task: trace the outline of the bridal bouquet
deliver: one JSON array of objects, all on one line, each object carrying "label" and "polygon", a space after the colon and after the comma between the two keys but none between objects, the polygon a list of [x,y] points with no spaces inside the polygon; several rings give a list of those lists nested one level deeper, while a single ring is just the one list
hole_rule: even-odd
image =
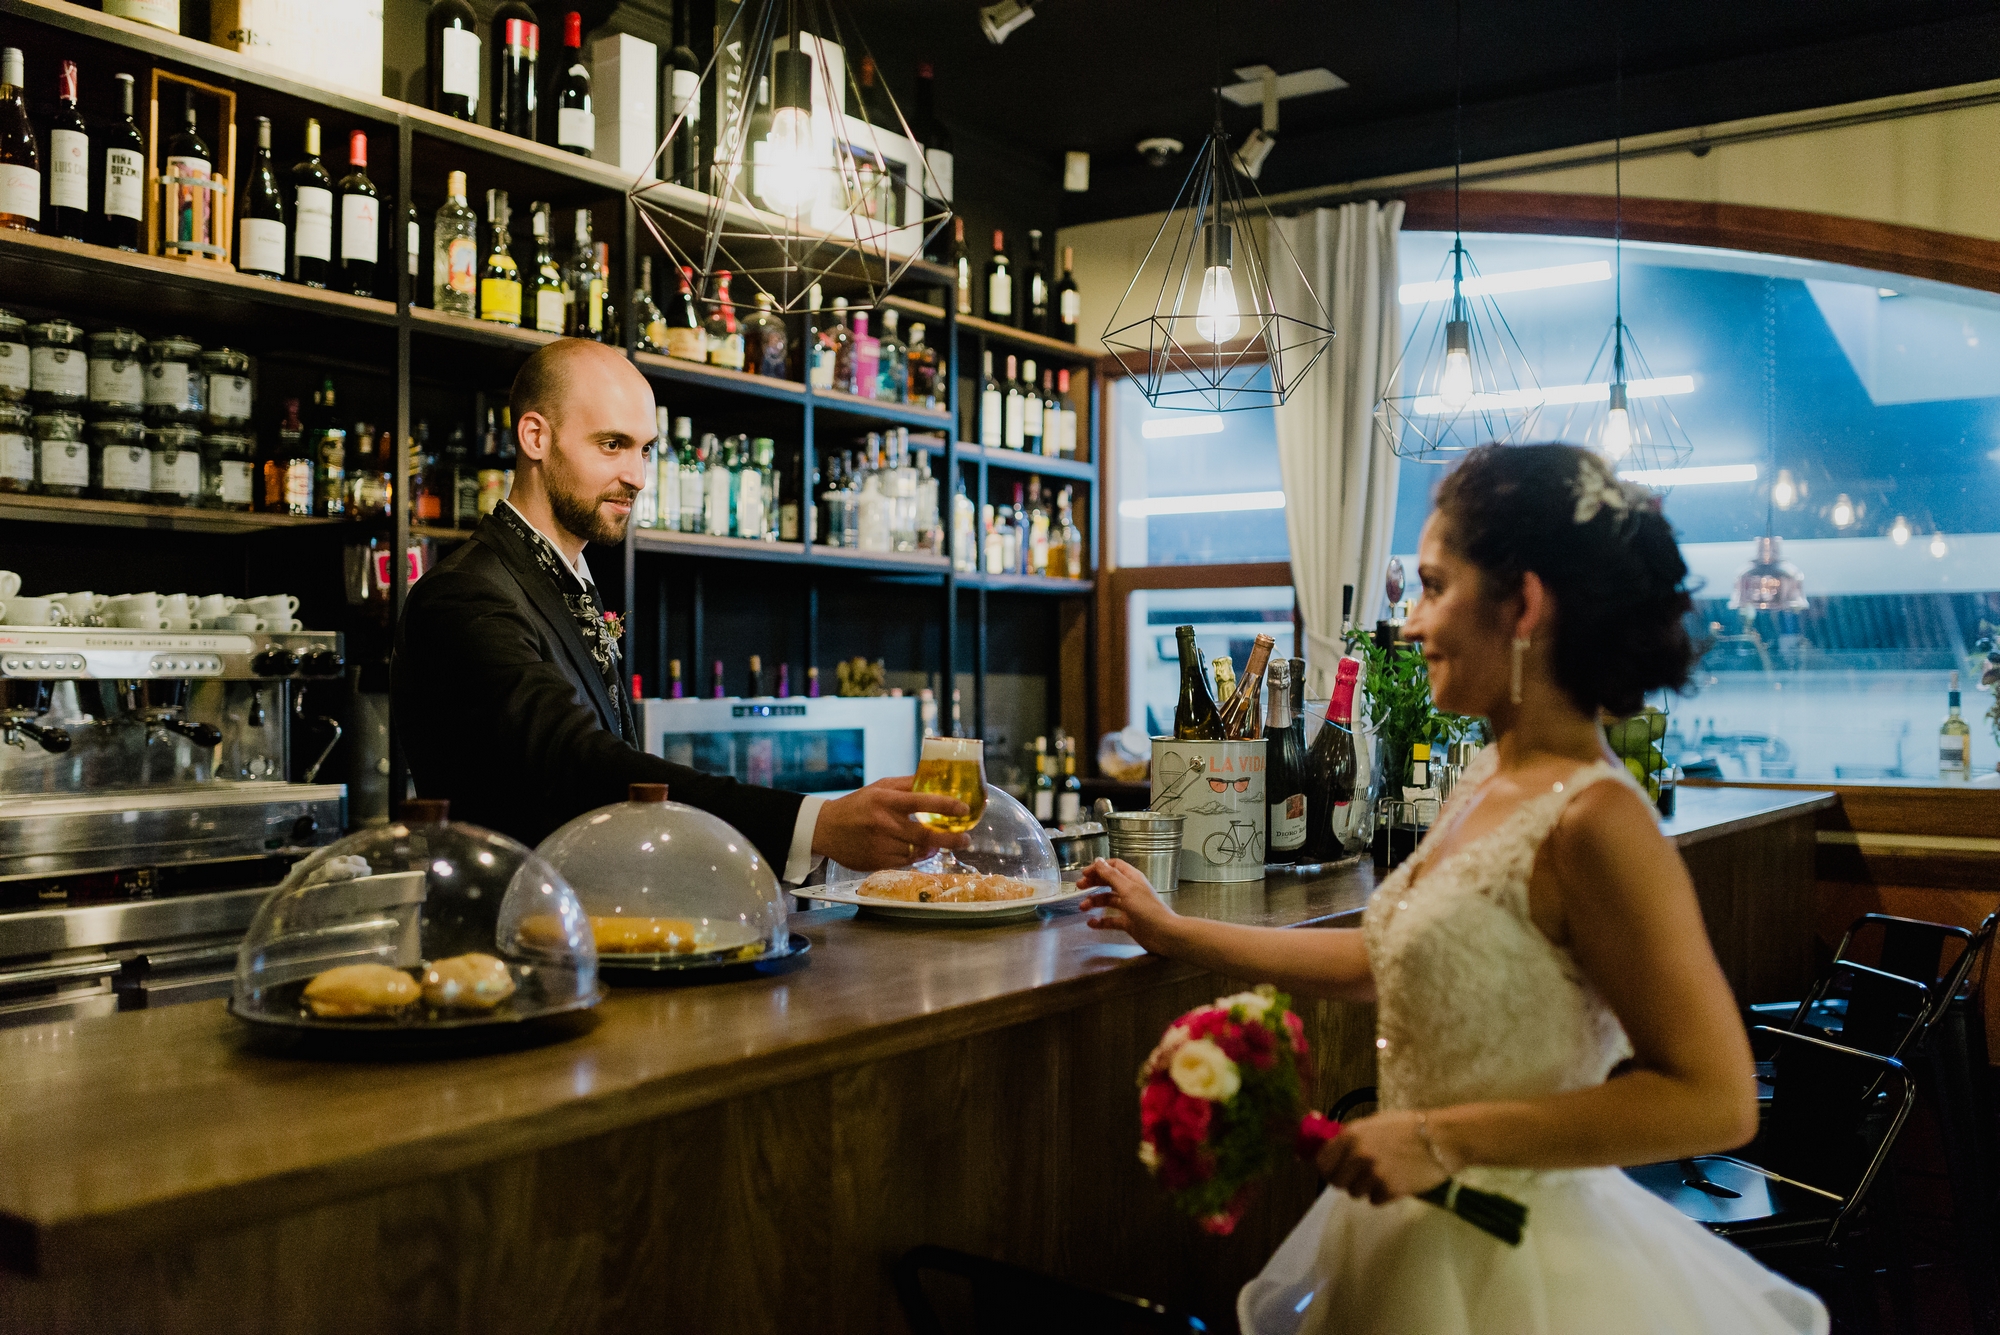
[{"label": "bridal bouquet", "polygon": [[[1339,1124],[1308,1108],[1303,1067],[1308,1052],[1303,1026],[1285,994],[1263,984],[1253,991],[1226,996],[1181,1016],[1168,1029],[1139,1072],[1141,1133],[1138,1158],[1168,1191],[1176,1204],[1210,1234],[1229,1235],[1240,1221],[1258,1182],[1294,1157],[1311,1160],[1340,1130]],[[1461,1186],[1454,1178],[1417,1197],[1447,1209],[1511,1245],[1519,1244],[1528,1211],[1516,1201]]]}]

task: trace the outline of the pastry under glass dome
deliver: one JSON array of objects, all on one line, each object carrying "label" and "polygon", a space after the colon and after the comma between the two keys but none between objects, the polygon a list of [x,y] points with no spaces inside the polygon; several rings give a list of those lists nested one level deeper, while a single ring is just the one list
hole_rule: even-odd
[{"label": "pastry under glass dome", "polygon": [[[1024,805],[1001,789],[987,783],[985,808],[978,823],[967,833],[971,846],[955,851],[956,867],[948,865],[939,851],[911,865],[911,869],[928,872],[970,872],[1010,878],[1034,884],[1037,896],[1062,893],[1060,862],[1044,828]],[[868,875],[828,860],[825,879],[828,888],[853,892]]]},{"label": "pastry under glass dome", "polygon": [[407,803],[404,821],[360,832],[319,850],[296,866],[258,911],[239,949],[230,1011],[251,1023],[309,1030],[450,1029],[505,1025],[583,1010],[601,999],[595,948],[585,915],[569,885],[536,853],[510,838],[473,825],[444,822],[445,803]]},{"label": "pastry under glass dome", "polygon": [[631,800],[596,809],[568,822],[543,841],[536,851],[574,888],[604,965],[658,968],[705,965],[724,960],[748,961],[792,949],[788,925],[789,903],[767,861],[747,837],[718,817],[694,807],[669,801],[665,784],[633,784]]}]

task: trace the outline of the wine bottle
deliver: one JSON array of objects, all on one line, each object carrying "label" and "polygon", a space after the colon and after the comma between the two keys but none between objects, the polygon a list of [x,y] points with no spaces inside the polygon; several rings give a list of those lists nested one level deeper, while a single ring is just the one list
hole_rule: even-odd
[{"label": "wine bottle", "polygon": [[520,0],[505,0],[495,11],[489,28],[496,36],[491,62],[490,89],[493,129],[531,140],[537,138],[539,23],[534,11]]},{"label": "wine bottle", "polygon": [[1014,319],[1013,277],[1005,246],[1004,232],[997,228],[993,234],[991,255],[984,269],[984,282],[986,297],[986,318],[996,322],[1012,324]]},{"label": "wine bottle", "polygon": [[845,297],[835,297],[833,303],[833,322],[828,332],[832,353],[832,389],[853,395],[857,390],[853,332],[848,324],[847,303]]},{"label": "wine bottle", "polygon": [[347,513],[346,456],[347,432],[339,423],[334,384],[331,376],[327,376],[315,398],[315,412],[306,432],[306,440],[314,470],[314,513],[322,517],[344,517]]},{"label": "wine bottle", "polygon": [[691,266],[682,266],[679,271],[679,288],[669,301],[665,314],[667,350],[669,356],[686,360],[703,362],[707,360],[706,329],[693,288],[693,270]]},{"label": "wine bottle", "polygon": [[767,292],[757,292],[753,311],[743,320],[745,370],[761,376],[783,378],[787,376],[789,360],[789,343],[784,321],[777,315],[772,295]]},{"label": "wine bottle", "polygon": [[566,303],[565,332],[568,336],[593,339],[598,338],[602,328],[603,294],[592,290],[595,273],[595,252],[592,216],[587,208],[575,211],[572,227],[572,247],[562,269]]},{"label": "wine bottle", "polygon": [[437,212],[433,228],[433,307],[440,311],[466,317],[476,316],[479,267],[477,216],[467,202],[466,174],[461,170],[448,173],[447,199]]},{"label": "wine bottle", "polygon": [[980,393],[979,442],[982,446],[995,447],[1002,445],[1004,438],[1004,398],[1000,385],[994,375],[993,353],[990,348],[982,351],[982,373]]},{"label": "wine bottle", "polygon": [[[598,341],[620,346],[625,342],[616,301],[610,285],[610,243],[601,241],[595,244],[596,263],[593,281],[583,298],[593,309],[592,319],[596,326],[596,337]],[[601,303],[601,310],[595,309]]]},{"label": "wine bottle", "polygon": [[1062,367],[1057,373],[1056,394],[1062,421],[1057,453],[1062,457],[1073,458],[1077,454],[1078,436],[1077,412],[1070,402],[1070,370]]},{"label": "wine bottle", "polygon": [[729,270],[719,270],[716,275],[710,313],[706,325],[708,356],[711,365],[743,371],[745,353],[743,333],[736,316],[730,289],[734,277]]},{"label": "wine bottle", "polygon": [[212,192],[202,184],[212,176],[212,157],[208,144],[199,136],[193,92],[189,89],[185,95],[183,128],[168,141],[164,174],[176,181],[165,191],[168,202],[162,228],[164,253],[201,255],[211,242]]},{"label": "wine bottle", "polygon": [[1003,387],[1004,400],[1003,433],[1002,443],[1009,449],[1022,450],[1025,444],[1025,399],[1018,376],[1016,356],[1009,354],[1006,359],[1006,374]]},{"label": "wine bottle", "polygon": [[702,101],[699,95],[702,65],[689,44],[692,5],[678,3],[673,7],[674,42],[667,54],[665,125],[672,128],[677,118],[683,121],[673,137],[670,160],[664,167],[673,183],[700,189]]},{"label": "wine bottle", "polygon": [[300,420],[298,399],[286,399],[285,416],[279,427],[278,475],[279,504],[283,512],[296,516],[312,516],[315,512],[316,461],[307,440],[306,425]]},{"label": "wine bottle", "polygon": [[641,256],[639,280],[631,298],[638,335],[638,350],[659,353],[665,351],[666,329],[665,318],[653,296],[652,256]]},{"label": "wine bottle", "polygon": [[1028,269],[1025,276],[1026,300],[1022,327],[1036,334],[1047,335],[1050,331],[1050,288],[1042,254],[1042,232],[1037,228],[1028,231],[1029,245]]},{"label": "wine bottle", "polygon": [[684,698],[685,689],[681,673],[681,660],[676,658],[669,661],[669,676],[670,682],[667,698],[674,699]]},{"label": "wine bottle", "polygon": [[426,19],[427,57],[430,108],[449,116],[476,123],[479,104],[481,40],[477,34],[475,12],[467,0],[434,0]]},{"label": "wine bottle", "polygon": [[957,313],[963,315],[973,314],[972,292],[973,288],[970,255],[965,239],[964,218],[954,217],[954,234],[951,263],[955,273],[955,296]]},{"label": "wine bottle", "polygon": [[74,61],[62,60],[58,66],[56,109],[49,122],[48,173],[49,206],[43,230],[48,234],[78,241],[88,240],[90,177],[90,142],[87,127],[77,111],[77,67]]},{"label": "wine bottle", "polygon": [[541,332],[563,335],[565,306],[563,274],[554,257],[550,242],[550,205],[538,202],[530,204],[532,233],[534,240],[534,328]]},{"label": "wine bottle", "polygon": [[1037,736],[1034,743],[1033,752],[1034,779],[1032,784],[1033,808],[1036,819],[1043,824],[1053,823],[1054,817],[1055,783],[1050,771],[1050,761],[1046,736]]},{"label": "wine bottle", "polygon": [[25,103],[24,56],[19,48],[8,47],[0,51],[0,228],[37,231],[41,216],[42,183],[39,145]]},{"label": "wine bottle", "polygon": [[1054,308],[1057,322],[1053,335],[1073,345],[1077,340],[1080,311],[1080,296],[1073,274],[1074,247],[1066,246],[1063,250],[1062,274],[1055,288]]},{"label": "wine bottle", "polygon": [[1958,672],[1954,670],[1950,675],[1948,694],[1948,715],[1939,730],[1939,778],[1948,782],[1968,782],[1971,776],[1970,725],[1963,719]]},{"label": "wine bottle", "polygon": [[[929,61],[918,65],[912,128],[923,151],[929,177],[920,184],[927,214],[939,213],[949,209],[954,193],[954,144],[949,131],[936,114],[934,67]],[[958,234],[962,240],[962,220],[954,219],[960,223]]]},{"label": "wine bottle", "polygon": [[1039,454],[1044,453],[1044,411],[1042,402],[1036,391],[1036,362],[1032,359],[1025,359],[1022,365],[1021,384],[1023,405],[1022,446],[1027,452]]},{"label": "wine bottle", "polygon": [[350,134],[350,172],[339,183],[340,207],[338,287],[353,295],[374,296],[379,248],[379,198],[376,188],[367,175],[367,139],[364,132],[357,130]]},{"label": "wine bottle", "polygon": [[1042,422],[1039,435],[1040,452],[1046,456],[1056,456],[1061,454],[1062,422],[1061,401],[1056,395],[1054,387],[1054,373],[1049,370],[1043,370],[1040,400]]},{"label": "wine bottle", "polygon": [[1192,625],[1176,627],[1181,671],[1180,691],[1175,713],[1174,735],[1177,740],[1221,740],[1223,736],[1220,714],[1210,690]]},{"label": "wine bottle", "polygon": [[1293,664],[1303,661],[1282,659],[1269,664],[1265,785],[1268,813],[1268,861],[1278,864],[1296,862],[1303,856],[1308,832],[1307,812],[1309,805],[1302,713],[1294,706]]},{"label": "wine bottle", "polygon": [[144,247],[145,163],[145,144],[134,120],[135,79],[130,74],[121,73],[114,76],[119,86],[120,118],[101,127],[99,135],[102,156],[99,177],[99,241],[106,246],[136,252]]},{"label": "wine bottle", "polygon": [[293,197],[292,280],[316,288],[326,288],[332,255],[333,221],[333,181],[321,161],[321,127],[316,119],[307,119],[305,134],[305,157],[292,168]]},{"label": "wine bottle", "polygon": [[1244,671],[1234,694],[1220,707],[1225,737],[1230,740],[1254,740],[1262,736],[1262,712],[1260,707],[1263,679],[1274,644],[1273,636],[1259,632],[1255,637]]},{"label": "wine bottle", "polygon": [[554,109],[555,146],[585,157],[594,156],[595,147],[595,123],[590,75],[582,59],[581,13],[571,10],[564,19],[564,46],[555,74],[549,100]]},{"label": "wine bottle", "polygon": [[509,207],[506,191],[492,188],[488,193],[488,221],[493,233],[492,245],[483,267],[480,289],[480,319],[515,326],[521,323],[522,292],[518,265],[509,252]]},{"label": "wine bottle", "polygon": [[1354,697],[1361,662],[1350,656],[1339,659],[1332,696],[1324,723],[1314,741],[1306,763],[1308,833],[1306,845],[1308,858],[1317,861],[1333,861],[1344,854],[1343,840],[1350,803],[1355,799],[1357,761],[1353,732]]},{"label": "wine bottle", "polygon": [[1081,820],[1082,783],[1076,772],[1076,738],[1063,738],[1060,747],[1063,775],[1056,797],[1056,813],[1058,825],[1068,825]]},{"label": "wine bottle", "polygon": [[275,280],[283,279],[287,258],[287,232],[280,195],[271,158],[271,121],[261,115],[257,120],[257,145],[255,158],[242,192],[239,225],[237,266],[242,272]]},{"label": "wine bottle", "polygon": [[761,655],[751,654],[749,658],[748,677],[745,693],[745,698],[755,698],[763,695]]}]

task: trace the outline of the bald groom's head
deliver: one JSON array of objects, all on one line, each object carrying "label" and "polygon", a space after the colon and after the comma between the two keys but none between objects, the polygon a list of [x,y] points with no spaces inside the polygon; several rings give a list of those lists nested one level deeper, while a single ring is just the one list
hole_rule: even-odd
[{"label": "bald groom's head", "polygon": [[515,484],[523,505],[535,506],[539,491],[555,521],[580,541],[621,542],[633,500],[645,485],[645,467],[655,433],[655,403],[649,383],[621,350],[584,339],[562,339],[540,348],[527,359],[515,377],[510,396],[519,455]]}]

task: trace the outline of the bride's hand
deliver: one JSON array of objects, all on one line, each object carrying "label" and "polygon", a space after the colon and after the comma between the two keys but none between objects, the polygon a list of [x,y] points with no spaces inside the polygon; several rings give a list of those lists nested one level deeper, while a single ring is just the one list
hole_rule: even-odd
[{"label": "bride's hand", "polygon": [[1100,887],[1099,892],[1081,900],[1079,907],[1085,910],[1102,909],[1102,913],[1088,920],[1092,929],[1124,931],[1151,954],[1170,954],[1178,916],[1167,907],[1142,873],[1123,860],[1098,858],[1082,874],[1077,884],[1083,888]]},{"label": "bride's hand", "polygon": [[1316,1160],[1321,1175],[1330,1185],[1377,1204],[1426,1191],[1447,1180],[1448,1175],[1431,1156],[1418,1133],[1417,1112],[1387,1111],[1343,1124],[1340,1133],[1323,1147]]}]

